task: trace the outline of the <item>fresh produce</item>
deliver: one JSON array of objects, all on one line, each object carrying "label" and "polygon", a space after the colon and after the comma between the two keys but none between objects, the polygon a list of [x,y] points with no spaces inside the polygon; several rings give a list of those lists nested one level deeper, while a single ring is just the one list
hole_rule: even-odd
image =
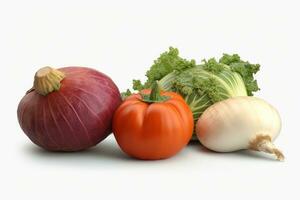
[{"label": "fresh produce", "polygon": [[281,127],[281,120],[279,115],[275,108],[263,100],[255,97],[236,97],[221,101],[211,106],[202,114],[197,123],[196,130],[197,135],[202,144],[209,149],[219,152],[229,152],[244,149],[249,149],[268,153],[275,154],[278,160],[283,160],[284,157],[280,150],[275,147],[272,141],[274,141],[279,134]]},{"label": "fresh produce", "polygon": [[[260,66],[257,64],[251,64],[240,59],[240,58],[237,54],[231,55],[225,54],[218,62],[213,58],[197,66],[194,60],[187,60],[180,57],[177,49],[170,47],[169,51],[162,54],[154,63],[146,73],[147,81],[143,84],[138,80],[133,80],[133,89],[139,91],[146,88],[150,88],[157,79],[162,90],[176,92],[183,96],[193,113],[194,120],[196,122],[205,109],[217,102],[231,97],[253,95],[253,92],[259,90],[256,80],[254,80],[253,75],[258,71]],[[132,93],[128,90],[123,95],[124,98]]]},{"label": "fresh produce", "polygon": [[224,54],[218,61],[214,58],[203,60],[201,64],[196,64],[195,60],[189,60],[181,58],[177,49],[170,47],[169,51],[162,53],[146,73],[147,79],[143,84],[140,80],[133,80],[133,89],[139,92],[133,95],[129,89],[122,94],[123,102],[117,87],[109,77],[102,73],[92,69],[83,67],[70,67],[55,69],[48,67],[42,68],[35,73],[33,86],[20,101],[17,112],[19,123],[22,129],[32,142],[46,150],[55,151],[77,151],[86,149],[95,145],[103,140],[113,131],[116,140],[121,149],[130,156],[138,159],[149,160],[165,159],[174,155],[184,148],[192,138],[198,139],[207,148],[217,152],[229,152],[246,149],[274,154],[278,160],[284,160],[284,154],[272,144],[281,130],[281,119],[276,109],[263,100],[252,96],[259,88],[253,75],[259,71],[260,65],[241,60],[237,54],[230,55]]},{"label": "fresh produce", "polygon": [[138,94],[134,94],[128,97],[115,112],[113,123],[113,131],[116,139],[119,145],[124,152],[133,157],[141,159],[150,159],[150,160],[167,158],[174,155],[182,149],[189,141],[192,135],[194,125],[192,113],[188,106],[180,95],[172,92],[160,92],[158,82],[155,82],[152,87],[152,90],[143,90]]},{"label": "fresh produce", "polygon": [[76,151],[85,149],[94,146],[105,138],[111,133],[113,113],[121,103],[121,100],[118,88],[109,77],[102,73],[92,69],[81,67],[70,67],[55,69],[48,67],[44,67],[37,71],[35,75],[33,88],[27,92],[19,104],[17,113],[20,126],[28,137],[32,140],[32,142],[45,149],[53,151]]}]

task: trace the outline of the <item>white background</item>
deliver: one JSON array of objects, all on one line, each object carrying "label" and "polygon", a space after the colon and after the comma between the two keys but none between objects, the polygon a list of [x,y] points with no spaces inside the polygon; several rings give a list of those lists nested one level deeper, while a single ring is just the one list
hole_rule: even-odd
[{"label": "white background", "polygon": [[[198,199],[218,198],[243,199],[281,199],[289,196],[298,197],[299,163],[299,72],[299,30],[300,8],[296,1],[176,1],[53,1],[0,1],[0,46],[1,92],[0,185],[0,199],[102,199],[106,198],[129,199],[185,199],[191,196]],[[160,161],[141,161],[130,159],[119,149],[112,135],[96,147],[88,151],[77,153],[51,153],[43,151],[32,144],[19,127],[16,113],[17,105],[27,89],[31,87],[34,73],[37,69],[46,65],[61,67],[74,65],[92,67],[109,75],[122,91],[129,87],[133,78],[144,78],[145,72],[156,58],[171,45],[179,48],[182,56],[188,58],[195,58],[199,63],[203,58],[220,57],[223,52],[240,54],[242,58],[261,65],[261,69],[257,77],[261,90],[257,95],[274,105],[280,112],[283,123],[282,131],[276,142],[286,156],[285,162],[274,161],[271,157],[247,151],[223,154],[213,153],[205,150],[198,144],[190,145],[173,158]]]}]

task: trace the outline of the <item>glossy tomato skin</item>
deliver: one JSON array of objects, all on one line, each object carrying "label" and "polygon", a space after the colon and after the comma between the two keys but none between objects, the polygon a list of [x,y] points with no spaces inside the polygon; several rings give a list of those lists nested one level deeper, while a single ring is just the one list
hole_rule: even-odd
[{"label": "glossy tomato skin", "polygon": [[[150,160],[163,159],[173,156],[186,146],[192,136],[193,128],[193,118],[191,110],[182,98],[182,97],[175,93],[171,92],[161,92],[161,95],[168,96],[171,98],[161,103],[149,103],[143,102],[140,94],[135,94],[127,98],[120,106],[115,113],[113,123],[113,132],[118,144],[124,152],[133,157],[140,159]],[[149,90],[145,90],[141,93],[149,93]]]},{"label": "glossy tomato skin", "polygon": [[54,151],[77,151],[86,149],[95,145],[107,137],[111,133],[113,113],[121,103],[121,99],[119,91],[117,87],[109,77],[102,73],[92,69],[83,67],[67,67],[58,69],[64,73],[66,77],[61,82],[61,86],[59,91],[52,92],[45,96],[39,94],[33,90],[24,96],[20,102],[18,108],[18,118],[20,126],[27,136],[37,145],[47,150]]}]

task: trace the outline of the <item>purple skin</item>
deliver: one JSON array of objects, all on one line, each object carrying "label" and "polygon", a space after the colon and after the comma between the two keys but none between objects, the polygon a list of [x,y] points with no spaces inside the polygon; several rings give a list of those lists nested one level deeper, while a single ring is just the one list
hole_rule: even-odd
[{"label": "purple skin", "polygon": [[81,67],[67,67],[58,69],[58,70],[64,73],[66,77],[61,82],[61,86],[58,91],[52,92],[45,96],[39,94],[33,90],[26,94],[22,99],[19,104],[17,113],[20,126],[24,132],[30,139],[35,144],[49,151],[80,151],[91,147],[97,144],[106,138],[111,133],[112,127],[112,120],[114,112],[121,103],[121,97],[118,88],[110,78],[104,74],[93,69]]}]

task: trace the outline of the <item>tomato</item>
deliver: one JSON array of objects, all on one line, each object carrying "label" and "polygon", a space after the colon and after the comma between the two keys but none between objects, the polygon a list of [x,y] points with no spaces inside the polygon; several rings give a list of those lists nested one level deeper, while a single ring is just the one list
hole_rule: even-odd
[{"label": "tomato", "polygon": [[156,90],[144,90],[127,98],[119,107],[114,114],[113,125],[113,132],[118,144],[123,151],[130,156],[140,159],[150,160],[163,159],[173,156],[186,146],[192,136],[194,123],[192,113],[189,107],[181,96],[172,92],[160,92],[157,86]]}]

